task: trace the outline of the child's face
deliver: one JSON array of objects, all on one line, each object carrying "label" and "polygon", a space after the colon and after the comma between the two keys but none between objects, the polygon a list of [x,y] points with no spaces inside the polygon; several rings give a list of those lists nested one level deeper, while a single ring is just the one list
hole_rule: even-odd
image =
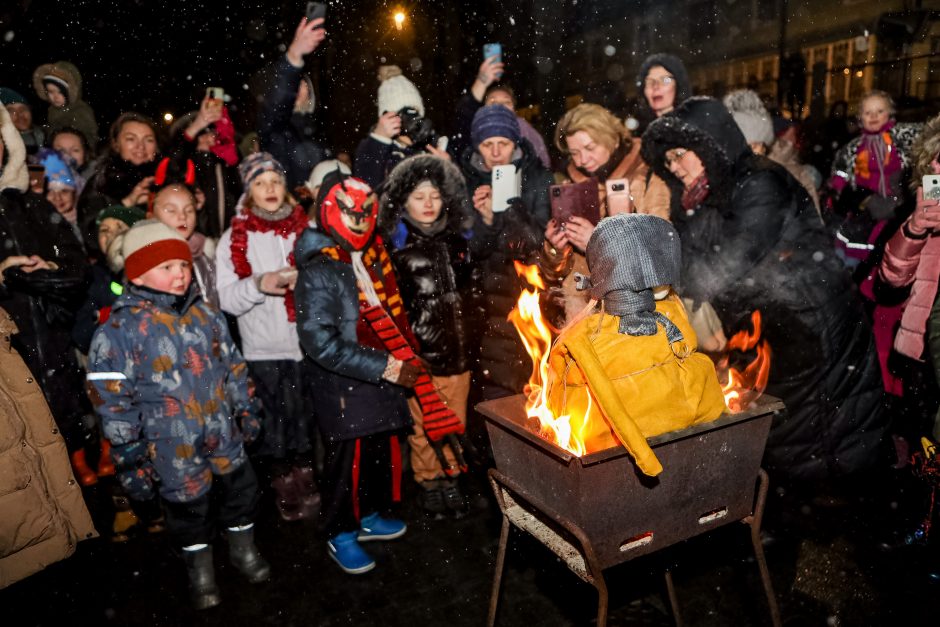
[{"label": "child's face", "polygon": [[189,239],[195,230],[196,222],[196,211],[195,200],[190,192],[186,189],[174,187],[168,187],[159,192],[154,200],[153,214],[155,218],[179,232],[184,238]]},{"label": "child's face", "polygon": [[890,105],[882,96],[871,96],[861,103],[860,112],[863,128],[869,132],[877,132],[888,122],[891,116]]},{"label": "child's face", "polygon": [[284,203],[286,194],[286,189],[284,179],[277,173],[270,170],[259,175],[252,181],[250,193],[253,205],[258,208],[271,213],[275,213],[281,208]]},{"label": "child's face", "polygon": [[191,266],[189,261],[178,259],[162,262],[131,281],[134,285],[146,287],[155,290],[176,295],[181,295],[185,293],[190,285],[192,274]]},{"label": "child's face", "polygon": [[100,224],[98,230],[98,239],[99,249],[106,254],[110,245],[119,234],[127,231],[129,227],[122,221],[115,218],[105,218]]},{"label": "child's face", "polygon": [[65,96],[59,87],[53,84],[47,84],[46,87],[47,94],[50,104],[56,107],[63,107],[68,103]]},{"label": "child's face", "polygon": [[52,142],[52,148],[75,160],[76,164],[80,167],[85,166],[85,151],[80,137],[71,133],[59,133]]},{"label": "child's face", "polygon": [[440,191],[429,183],[424,183],[415,188],[408,196],[406,204],[406,210],[411,219],[420,224],[425,225],[431,225],[437,220],[441,213],[442,207],[442,201]]}]

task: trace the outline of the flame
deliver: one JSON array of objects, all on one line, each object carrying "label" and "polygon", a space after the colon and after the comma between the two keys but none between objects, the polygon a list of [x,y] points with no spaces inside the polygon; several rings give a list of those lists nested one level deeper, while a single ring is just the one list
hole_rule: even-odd
[{"label": "flame", "polygon": [[[752,330],[743,330],[734,335],[728,342],[725,354],[719,362],[717,367],[718,373],[727,372],[727,380],[722,386],[726,404],[732,413],[740,413],[764,393],[769,377],[772,351],[766,340],[761,338],[762,317],[760,310],[755,310],[751,317]],[[731,351],[743,353],[755,351],[756,355],[752,361],[748,363],[742,372],[729,364]]]},{"label": "flame", "polygon": [[580,457],[587,452],[585,440],[592,404],[591,394],[587,394],[587,406],[581,415],[566,414],[556,417],[549,408],[546,383],[549,377],[549,357],[552,341],[551,329],[542,316],[539,304],[539,290],[545,289],[536,265],[527,266],[515,260],[515,271],[534,289],[523,289],[515,307],[510,313],[508,319],[514,325],[534,365],[526,390],[526,410],[530,427],[542,437]]}]

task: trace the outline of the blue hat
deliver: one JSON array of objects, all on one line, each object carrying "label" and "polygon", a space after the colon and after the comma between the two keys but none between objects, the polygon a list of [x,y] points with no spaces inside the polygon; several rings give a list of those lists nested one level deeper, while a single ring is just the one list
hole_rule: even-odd
[{"label": "blue hat", "polygon": [[28,104],[24,97],[19,93],[12,89],[4,87],[0,87],[0,101],[3,105],[16,104]]},{"label": "blue hat", "polygon": [[505,137],[518,145],[521,135],[519,123],[515,113],[504,105],[494,104],[479,108],[473,118],[471,129],[471,140],[474,147],[478,147],[483,141],[493,137]]},{"label": "blue hat", "polygon": [[65,161],[55,150],[45,149],[38,154],[39,161],[45,168],[45,178],[50,189],[70,189],[77,190],[79,186],[75,174]]}]

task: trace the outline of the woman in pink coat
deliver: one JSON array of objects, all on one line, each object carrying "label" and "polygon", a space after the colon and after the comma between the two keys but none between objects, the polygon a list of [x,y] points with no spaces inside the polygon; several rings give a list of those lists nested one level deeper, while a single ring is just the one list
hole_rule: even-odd
[{"label": "woman in pink coat", "polygon": [[[940,385],[940,301],[937,297],[940,274],[940,194],[928,194],[925,199],[923,187],[917,187],[917,208],[888,242],[879,271],[879,279],[897,288],[911,286],[911,293],[906,303],[894,343],[894,349],[901,354],[918,361],[932,360],[934,374]],[[940,174],[940,115],[929,122],[917,147],[918,162],[914,171],[921,175]],[[940,411],[933,424],[933,439],[940,439]]]}]

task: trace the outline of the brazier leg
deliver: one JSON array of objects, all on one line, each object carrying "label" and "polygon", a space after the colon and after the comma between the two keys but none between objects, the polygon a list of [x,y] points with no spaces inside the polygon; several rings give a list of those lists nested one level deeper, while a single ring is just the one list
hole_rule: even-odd
[{"label": "brazier leg", "polygon": [[670,570],[666,569],[664,572],[668,596],[676,627],[682,627],[683,624],[679,607],[677,595],[674,586]]},{"label": "brazier leg", "polygon": [[488,627],[494,627],[496,619],[496,615],[502,575],[504,570],[505,558],[508,542],[508,537],[510,529],[510,523],[508,517],[504,515],[503,520],[492,587],[489,611],[487,623]]},{"label": "brazier leg", "polygon": [[759,487],[753,514],[743,520],[750,526],[751,539],[770,611],[773,627],[781,627],[782,623],[778,605],[776,600],[770,575],[760,536],[762,518],[769,488],[769,477],[763,469],[759,469]]}]

